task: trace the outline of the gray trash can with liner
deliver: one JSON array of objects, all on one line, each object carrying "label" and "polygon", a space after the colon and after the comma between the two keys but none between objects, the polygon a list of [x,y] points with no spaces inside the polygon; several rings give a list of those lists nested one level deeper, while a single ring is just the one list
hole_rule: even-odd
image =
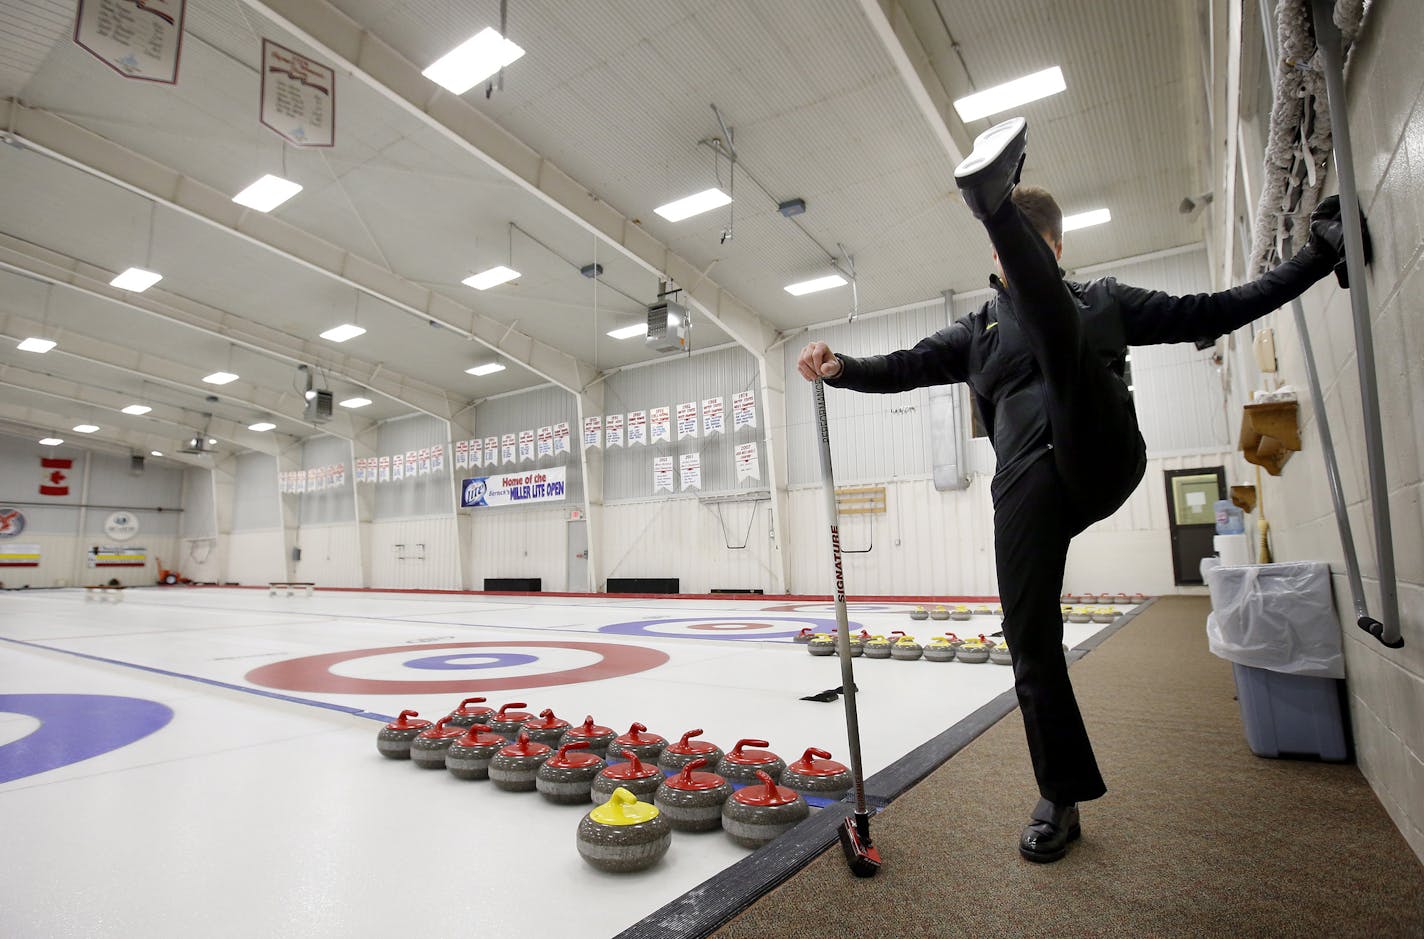
[{"label": "gray trash can with liner", "polygon": [[1202,562],[1202,573],[1210,591],[1213,610],[1206,622],[1210,651],[1232,663],[1246,739],[1253,753],[1263,757],[1304,757],[1336,762],[1349,760],[1344,707],[1344,677],[1341,632],[1332,597],[1329,565],[1320,561],[1226,566],[1209,557]]}]

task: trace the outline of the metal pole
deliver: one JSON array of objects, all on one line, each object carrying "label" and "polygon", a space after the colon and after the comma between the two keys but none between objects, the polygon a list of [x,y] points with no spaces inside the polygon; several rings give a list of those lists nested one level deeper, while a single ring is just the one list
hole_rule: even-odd
[{"label": "metal pole", "polygon": [[835,611],[837,626],[837,646],[840,660],[843,696],[847,725],[848,744],[856,801],[857,821],[868,817],[863,778],[858,720],[849,636],[848,618],[838,524],[838,510],[836,501],[823,382],[818,379],[813,382],[814,403],[818,425],[819,451],[827,517],[829,521],[834,567]]},{"label": "metal pole", "polygon": [[1397,586],[1388,501],[1388,489],[1382,441],[1382,431],[1359,208],[1348,119],[1340,34],[1333,22],[1333,0],[1311,0],[1316,41],[1323,59],[1348,269],[1351,283],[1349,290],[1355,332],[1357,364],[1362,398],[1369,482],[1375,534],[1383,622],[1362,615],[1357,624],[1390,648],[1401,648]]}]

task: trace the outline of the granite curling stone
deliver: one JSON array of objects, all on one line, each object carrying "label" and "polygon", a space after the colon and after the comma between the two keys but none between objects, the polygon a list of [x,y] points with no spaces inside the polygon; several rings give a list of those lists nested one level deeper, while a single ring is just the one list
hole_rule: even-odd
[{"label": "granite curling stone", "polygon": [[804,796],[814,796],[837,800],[844,797],[854,783],[849,769],[844,764],[831,760],[829,752],[818,748],[807,748],[799,760],[789,764],[782,776],[780,784]]},{"label": "granite curling stone", "polygon": [[1013,665],[1012,657],[1006,641],[992,645],[989,650],[989,661],[994,664],[1003,665]]},{"label": "granite curling stone", "polygon": [[1118,593],[1113,598],[1113,603],[1120,605],[1127,605],[1132,603],[1132,598],[1125,593]]},{"label": "granite curling stone", "polygon": [[815,656],[831,656],[837,654],[837,647],[836,638],[832,635],[818,635],[807,643],[808,654]]},{"label": "granite curling stone", "polygon": [[891,646],[890,652],[893,659],[904,661],[910,661],[920,659],[923,653],[923,647],[915,641],[914,637],[909,636],[898,630],[891,634],[899,637]]},{"label": "granite curling stone", "polygon": [[733,792],[731,784],[723,777],[715,773],[698,771],[708,763],[700,757],[686,764],[681,770],[664,780],[655,792],[654,803],[664,814],[674,830],[687,832],[712,830],[721,826],[723,805]]},{"label": "granite curling stone", "polygon": [[485,697],[470,697],[461,701],[458,707],[449,713],[450,724],[467,729],[477,724],[488,724],[489,720],[495,713],[492,708],[473,706],[486,701]]},{"label": "granite curling stone", "polygon": [[536,787],[536,777],[539,766],[550,757],[551,747],[530,740],[526,732],[521,731],[516,741],[501,748],[491,761],[488,768],[488,777],[498,789],[513,792],[534,791]]},{"label": "granite curling stone", "polygon": [[909,617],[913,620],[918,621],[923,621],[928,619],[930,614],[923,606],[918,606],[909,613]]},{"label": "granite curling stone", "polygon": [[445,769],[445,753],[456,738],[463,736],[465,729],[450,724],[448,716],[441,718],[432,726],[424,730],[412,741],[410,749],[410,758],[415,765],[425,769]]},{"label": "granite curling stone", "polygon": [[1070,610],[1068,617],[1068,622],[1076,624],[1082,624],[1091,622],[1092,614],[1086,608],[1076,607]]},{"label": "granite curling stone", "polygon": [[863,649],[864,657],[872,659],[887,659],[891,657],[891,640],[877,635],[865,641]]},{"label": "granite curling stone", "polygon": [[814,631],[812,627],[803,627],[793,638],[796,643],[809,643],[814,637]]},{"label": "granite curling stone", "polygon": [[596,724],[589,714],[581,724],[569,728],[560,739],[560,743],[583,741],[588,743],[588,751],[603,758],[607,755],[609,746],[616,737],[616,732],[612,728]]},{"label": "granite curling stone", "polygon": [[710,765],[715,765],[724,756],[721,748],[707,741],[694,740],[690,739],[699,736],[704,732],[698,728],[687,731],[678,742],[669,744],[657,759],[657,764],[661,770],[672,772],[679,770],[694,760],[702,758]]},{"label": "granite curling stone", "polygon": [[957,660],[966,664],[978,664],[986,662],[989,657],[989,649],[987,644],[979,639],[968,639],[956,651]]},{"label": "granite curling stone", "polygon": [[604,766],[603,759],[587,751],[588,745],[581,740],[561,745],[558,751],[539,766],[536,773],[536,789],[548,800],[557,804],[585,804],[589,802],[592,783]]},{"label": "granite curling stone", "polygon": [[593,867],[606,872],[621,873],[640,871],[654,865],[670,848],[672,828],[657,807],[639,801],[628,789],[618,788],[607,802],[591,811],[580,822],[577,831],[577,845],[580,856]]},{"label": "granite curling stone", "polygon": [[1116,611],[1110,608],[1104,608],[1100,607],[1095,610],[1092,615],[1092,622],[1100,624],[1111,624],[1116,620],[1117,616]]},{"label": "granite curling stone", "polygon": [[809,806],[801,796],[790,788],[779,786],[766,772],[758,771],[756,775],[761,785],[750,785],[734,793],[723,806],[722,826],[736,843],[750,848],[756,848],[773,840],[809,816]]},{"label": "granite curling stone", "polygon": [[941,605],[932,608],[930,612],[930,619],[938,621],[945,621],[950,619],[950,611],[945,607]]},{"label": "granite curling stone", "polygon": [[660,735],[647,733],[647,727],[642,723],[634,722],[627,733],[617,736],[609,746],[612,752],[632,751],[642,759],[653,761],[657,761],[667,744],[666,739]]},{"label": "granite curling stone", "polygon": [[622,754],[627,762],[607,763],[595,778],[591,786],[590,797],[596,802],[606,801],[618,787],[625,788],[641,800],[651,802],[665,778],[663,774],[655,765],[643,763],[634,752],[628,751]]},{"label": "granite curling stone", "polygon": [[445,753],[445,766],[455,778],[466,780],[487,780],[490,762],[500,749],[508,744],[508,740],[491,732],[488,725],[476,724],[466,730],[462,736],[453,741]]},{"label": "granite curling stone", "polygon": [[491,728],[492,732],[508,738],[514,740],[523,729],[524,722],[534,717],[532,713],[520,710],[511,710],[529,706],[522,702],[513,702],[501,706],[498,712],[486,722]]},{"label": "granite curling stone", "polygon": [[862,629],[859,634],[848,637],[851,657],[857,657],[862,656],[865,643],[874,637],[869,634],[867,630]]},{"label": "granite curling stone", "polygon": [[966,621],[970,619],[972,615],[969,607],[960,605],[953,608],[950,612],[949,619],[956,621]]},{"label": "granite curling stone", "polygon": [[551,709],[542,710],[537,718],[531,718],[525,721],[523,726],[531,740],[553,746],[558,745],[561,739],[571,726],[570,722],[557,717]]},{"label": "granite curling stone", "polygon": [[409,759],[411,743],[419,733],[432,726],[432,722],[425,720],[409,720],[418,716],[418,711],[406,709],[400,712],[396,720],[387,724],[378,734],[377,745],[381,755],[390,759]]},{"label": "granite curling stone", "polygon": [[955,648],[946,637],[933,637],[923,648],[923,656],[927,661],[936,662],[949,662],[955,659]]},{"label": "granite curling stone", "polygon": [[746,749],[750,747],[757,748],[768,746],[768,741],[758,739],[746,738],[738,741],[735,745],[716,765],[716,773],[733,783],[754,783],[759,772],[764,772],[775,780],[779,779],[786,767],[785,762],[772,751],[760,749]]}]

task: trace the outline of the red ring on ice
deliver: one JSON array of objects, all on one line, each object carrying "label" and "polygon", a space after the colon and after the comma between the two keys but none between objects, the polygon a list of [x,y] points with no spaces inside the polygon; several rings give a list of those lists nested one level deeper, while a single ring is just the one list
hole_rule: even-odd
[{"label": "red ring on ice", "polygon": [[[643,647],[590,642],[544,641],[494,642],[488,641],[405,645],[313,655],[265,665],[246,673],[246,680],[258,685],[281,690],[349,694],[459,694],[565,685],[620,677],[652,669],[668,661],[666,653]],[[592,652],[602,659],[594,664],[547,673],[449,681],[416,681],[355,678],[333,674],[330,669],[338,664],[363,657],[437,649],[475,649],[480,648],[554,648]]]}]

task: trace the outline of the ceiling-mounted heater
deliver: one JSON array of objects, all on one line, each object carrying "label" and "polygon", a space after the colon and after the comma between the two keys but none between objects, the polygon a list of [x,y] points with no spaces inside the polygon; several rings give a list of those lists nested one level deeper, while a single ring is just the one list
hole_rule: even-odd
[{"label": "ceiling-mounted heater", "polygon": [[298,371],[304,375],[305,379],[304,401],[305,399],[304,420],[309,423],[324,423],[330,421],[333,415],[333,395],[330,390],[314,388],[313,370],[304,364],[298,366]]},{"label": "ceiling-mounted heater", "polygon": [[648,307],[646,347],[658,352],[683,352],[688,350],[690,326],[689,314],[686,308],[671,298],[680,291],[676,289],[668,291],[666,282],[661,282],[658,301]]}]

